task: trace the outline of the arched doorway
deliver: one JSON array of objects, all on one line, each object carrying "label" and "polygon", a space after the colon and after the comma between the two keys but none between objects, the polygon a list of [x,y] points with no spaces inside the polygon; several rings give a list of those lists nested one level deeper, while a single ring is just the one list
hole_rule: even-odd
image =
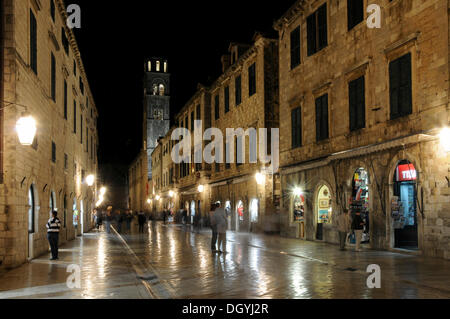
[{"label": "arched doorway", "polygon": [[196,205],[195,201],[191,201],[190,210],[191,220],[191,224],[194,224],[194,220],[196,213]]},{"label": "arched doorway", "polygon": [[226,201],[224,207],[227,218],[228,224],[228,230],[231,230],[232,228],[231,222],[232,224],[231,217],[231,213],[232,209],[231,205],[231,201]]},{"label": "arched doorway", "polygon": [[328,186],[324,185],[320,187],[317,195],[316,205],[317,215],[317,219],[316,240],[323,240],[323,224],[330,224],[331,222],[332,206],[331,193]]},{"label": "arched doorway", "polygon": [[28,259],[32,259],[34,256],[33,241],[34,243],[33,237],[36,230],[36,196],[35,192],[34,185],[31,185],[28,191],[28,246]]},{"label": "arched doorway", "polygon": [[350,209],[351,209],[352,217],[353,218],[356,212],[360,210],[362,219],[365,221],[364,231],[361,243],[370,243],[370,236],[369,203],[369,175],[367,171],[363,168],[359,168],[354,172],[352,180],[352,191]]},{"label": "arched doorway", "polygon": [[299,237],[302,239],[306,238],[305,237],[305,199],[304,194],[296,194],[293,199],[292,220],[292,224],[298,223],[300,227],[299,232]]},{"label": "arched doorway", "polygon": [[414,250],[418,249],[418,233],[417,210],[417,172],[415,166],[409,160],[401,160],[395,169],[393,185],[394,188],[393,193],[394,195],[391,200],[391,212],[393,220],[394,230],[394,242],[395,248],[401,248]]},{"label": "arched doorway", "polygon": [[241,227],[240,227],[244,222],[244,205],[242,201],[238,201],[237,205],[236,206],[236,214],[235,212],[236,220],[235,218],[236,222],[235,228],[236,226],[236,231],[239,231]]}]

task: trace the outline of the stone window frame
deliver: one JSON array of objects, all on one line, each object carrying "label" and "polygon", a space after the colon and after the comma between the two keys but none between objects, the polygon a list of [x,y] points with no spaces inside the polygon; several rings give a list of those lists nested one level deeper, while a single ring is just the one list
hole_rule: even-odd
[{"label": "stone window frame", "polygon": [[[369,82],[369,76],[368,67],[371,60],[372,59],[368,58],[361,63],[354,67],[353,67],[345,73],[345,86],[346,110],[348,113],[347,119],[348,121],[348,135],[355,134],[360,134],[362,130],[366,130],[369,126],[369,113],[370,109],[369,107],[371,104],[369,90],[370,89]],[[350,128],[350,108],[349,83],[361,77],[364,77],[364,87],[365,109],[365,115],[364,119],[365,123],[365,127],[357,129],[352,131]]]},{"label": "stone window frame", "polygon": [[[312,94],[313,98],[311,111],[312,110],[314,114],[314,132],[316,132],[317,125],[316,120],[316,100],[324,95],[328,94],[328,138],[320,141],[317,141],[315,133],[313,137],[314,139],[314,144],[318,145],[330,143],[334,135],[333,136],[334,131],[332,123],[332,111],[333,99],[332,88],[333,84],[332,81],[329,81],[324,84],[312,90]],[[306,146],[306,141],[303,141],[303,146]],[[306,111],[302,110],[303,114]],[[304,128],[302,128],[304,133]]]},{"label": "stone window frame", "polygon": [[[403,120],[404,121],[416,115],[419,111],[419,107],[417,103],[418,79],[418,72],[419,54],[418,39],[420,35],[420,32],[414,32],[384,48],[385,68],[386,94],[386,105],[385,114],[386,123],[396,123]],[[391,62],[409,53],[411,54],[411,114],[397,118],[391,120],[390,90],[390,81],[389,66]]]}]

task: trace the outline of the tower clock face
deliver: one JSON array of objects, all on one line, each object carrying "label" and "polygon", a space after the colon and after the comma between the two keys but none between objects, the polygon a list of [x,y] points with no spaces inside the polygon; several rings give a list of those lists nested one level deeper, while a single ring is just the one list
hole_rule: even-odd
[{"label": "tower clock face", "polygon": [[158,110],[154,110],[154,119],[157,120],[163,120],[163,111],[160,109],[156,109]]}]

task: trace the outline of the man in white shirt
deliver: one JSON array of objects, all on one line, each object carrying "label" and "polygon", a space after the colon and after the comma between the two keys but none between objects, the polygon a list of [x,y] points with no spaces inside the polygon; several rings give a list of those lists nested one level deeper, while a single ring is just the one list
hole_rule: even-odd
[{"label": "man in white shirt", "polygon": [[60,221],[57,217],[57,212],[53,210],[52,214],[52,218],[50,218],[46,226],[48,230],[47,231],[47,235],[51,250],[52,257],[51,260],[58,260],[58,248],[59,234],[61,226],[61,222]]}]

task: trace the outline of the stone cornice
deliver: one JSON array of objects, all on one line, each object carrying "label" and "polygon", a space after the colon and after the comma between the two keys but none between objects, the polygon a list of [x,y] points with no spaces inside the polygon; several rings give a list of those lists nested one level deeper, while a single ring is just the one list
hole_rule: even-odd
[{"label": "stone cornice", "polygon": [[283,27],[283,25],[288,24],[291,19],[295,17],[300,13],[304,11],[304,6],[306,2],[306,0],[297,0],[286,12],[284,15],[273,24],[273,28],[278,31],[280,31]]},{"label": "stone cornice", "polygon": [[83,78],[86,94],[89,97],[91,106],[95,108],[95,113],[98,117],[98,110],[95,103],[90,87],[87,75],[85,71],[84,65],[81,58],[81,54],[79,50],[73,30],[67,27],[66,22],[68,17],[65,5],[63,0],[55,0],[55,5],[60,14],[61,18],[63,22],[63,27],[65,30],[67,35],[68,41],[73,51],[75,57],[77,61],[79,71]]}]

